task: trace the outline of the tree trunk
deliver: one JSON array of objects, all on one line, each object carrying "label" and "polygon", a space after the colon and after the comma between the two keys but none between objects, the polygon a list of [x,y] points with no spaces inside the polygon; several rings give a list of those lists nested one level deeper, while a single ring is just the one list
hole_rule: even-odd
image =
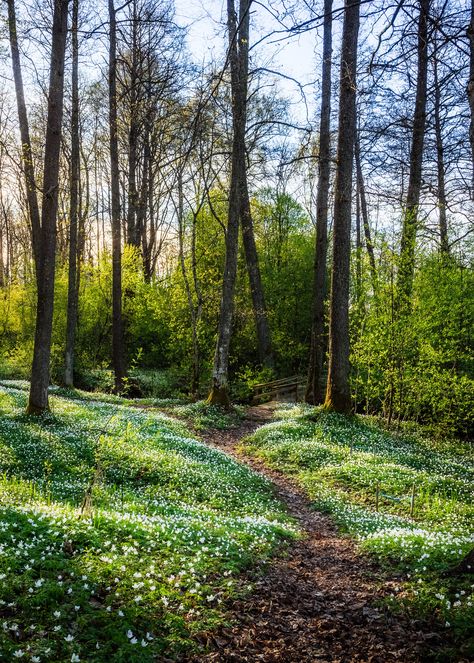
[{"label": "tree trunk", "polygon": [[355,257],[356,263],[356,285],[355,292],[357,304],[359,308],[362,301],[362,252],[361,229],[361,211],[360,198],[357,194],[359,194],[356,187],[356,213],[355,219],[356,223],[356,253]]},{"label": "tree trunk", "polygon": [[78,313],[78,241],[79,207],[80,167],[79,109],[78,72],[78,18],[79,0],[73,0],[72,15],[72,79],[71,124],[71,161],[70,184],[70,218],[69,251],[68,291],[64,385],[68,387],[73,387],[74,381],[74,352]]},{"label": "tree trunk", "polygon": [[15,6],[14,0],[8,0],[8,19],[10,44],[18,114],[21,142],[21,155],[26,187],[26,193],[31,226],[33,253],[35,263],[38,289],[42,281],[40,277],[41,251],[41,223],[38,203],[37,192],[27,112],[25,100],[17,33]]},{"label": "tree trunk", "polygon": [[184,216],[184,203],[183,192],[182,171],[180,170],[178,177],[178,208],[177,212],[178,220],[179,260],[184,283],[191,321],[192,342],[193,352],[192,370],[191,387],[190,391],[193,398],[197,399],[199,390],[200,374],[200,347],[198,333],[198,328],[201,312],[199,292],[196,289],[197,284],[196,275],[195,234],[196,216],[193,220],[192,239],[192,252],[191,261],[192,271],[197,299],[197,304],[195,304],[187,269],[184,251],[184,235],[185,231]]},{"label": "tree trunk", "polygon": [[472,175],[472,187],[471,196],[474,200],[474,0],[471,0],[471,18],[468,32],[470,47],[470,57],[469,80],[467,90],[468,98],[470,109],[470,117],[469,136],[471,148],[472,166],[473,170]]},{"label": "tree trunk", "polygon": [[440,249],[442,254],[446,256],[449,255],[449,247],[446,210],[447,206],[445,180],[444,147],[443,143],[441,119],[441,90],[438,78],[438,59],[436,54],[434,61],[434,118],[436,142],[437,162],[437,180],[438,190],[437,194],[438,202],[439,226],[440,238]]},{"label": "tree trunk", "polygon": [[360,146],[359,135],[356,136],[355,151],[356,175],[357,185],[356,183],[357,193],[360,203],[360,209],[362,218],[366,248],[369,260],[372,284],[374,295],[377,291],[377,275],[375,257],[371,234],[368,212],[367,200],[360,155]]},{"label": "tree trunk", "polygon": [[244,174],[241,185],[241,213],[242,235],[251,292],[256,329],[259,360],[262,365],[271,369],[274,365],[270,331],[259,264],[249,197],[245,164],[244,165]]},{"label": "tree trunk", "polygon": [[116,71],[117,58],[116,53],[116,14],[113,0],[108,0],[109,20],[110,24],[109,35],[109,126],[111,185],[111,215],[112,237],[112,355],[115,380],[115,391],[118,393],[122,392],[126,375],[122,310],[122,266],[120,184],[118,144],[117,95],[116,86],[117,82]]},{"label": "tree trunk", "polygon": [[402,315],[410,312],[414,273],[416,235],[418,228],[418,210],[421,188],[423,151],[426,122],[427,83],[428,57],[428,20],[430,0],[419,0],[418,41],[418,66],[416,96],[413,126],[412,142],[410,158],[410,168],[405,210],[404,209],[399,265],[397,281],[396,306],[396,312]]},{"label": "tree trunk", "polygon": [[54,6],[51,59],[44,164],[41,227],[41,240],[40,269],[41,283],[38,287],[38,294],[36,324],[28,413],[37,414],[49,409],[48,390],[50,375],[50,359],[54,298],[55,263],[60,149],[61,141],[64,92],[64,65],[67,30],[68,0],[55,0]]},{"label": "tree trunk", "polygon": [[360,0],[345,0],[341,60],[339,111],[339,122],[333,234],[333,259],[331,283],[330,324],[330,349],[327,388],[325,406],[343,413],[350,413],[351,403],[349,381],[349,298],[352,177],[354,146],[356,134],[356,91],[357,45],[360,17]]},{"label": "tree trunk", "polygon": [[244,35],[248,35],[249,11],[251,0],[240,0],[239,27],[237,29],[237,17],[233,0],[227,0],[228,33],[229,41],[229,56],[231,75],[233,131],[231,175],[227,229],[226,236],[226,251],[217,341],[214,359],[212,386],[208,399],[208,403],[231,407],[228,386],[228,374],[229,352],[232,330],[235,285],[237,270],[239,220],[241,211],[242,185],[243,178],[242,169],[245,157],[245,134],[248,62],[244,60],[248,47]]},{"label": "tree trunk", "polygon": [[140,247],[140,237],[137,231],[137,216],[138,198],[136,177],[137,165],[138,135],[139,131],[138,127],[137,80],[137,35],[138,21],[136,7],[136,1],[133,5],[132,32],[132,57],[130,77],[130,119],[128,149],[128,185],[127,208],[127,242],[134,247]]},{"label": "tree trunk", "polygon": [[316,207],[316,239],[313,284],[313,300],[311,340],[307,386],[305,397],[306,402],[317,405],[324,401],[323,373],[326,351],[325,316],[325,304],[327,286],[326,281],[328,207],[330,172],[330,131],[331,85],[332,31],[332,0],[325,0],[324,7],[324,22],[321,106],[319,148],[319,166]]}]

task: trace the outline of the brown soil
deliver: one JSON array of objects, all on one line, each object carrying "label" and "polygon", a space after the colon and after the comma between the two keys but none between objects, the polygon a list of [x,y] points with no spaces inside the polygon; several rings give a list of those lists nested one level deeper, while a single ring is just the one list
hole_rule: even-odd
[{"label": "brown soil", "polygon": [[402,580],[394,576],[388,577],[371,561],[359,553],[351,539],[340,535],[329,518],[315,511],[303,493],[291,480],[257,460],[236,452],[240,440],[272,417],[272,408],[259,406],[250,409],[246,420],[237,428],[227,431],[208,431],[203,437],[212,445],[239,459],[270,479],[278,496],[287,506],[290,513],[298,522],[304,537],[291,543],[286,553],[271,563],[254,583],[254,589],[250,596],[236,602],[230,608],[228,618],[232,626],[203,637],[208,652],[191,659],[196,662],[285,662],[378,663],[426,661],[431,659],[430,653],[448,644],[445,633],[440,634],[434,625],[412,620],[407,615],[395,615],[380,605],[380,599],[395,591]]}]

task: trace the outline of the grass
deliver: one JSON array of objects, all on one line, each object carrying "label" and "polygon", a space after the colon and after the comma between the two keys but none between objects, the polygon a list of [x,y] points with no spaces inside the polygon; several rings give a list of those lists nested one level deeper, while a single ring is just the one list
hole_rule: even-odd
[{"label": "grass", "polygon": [[62,391],[52,397],[52,413],[39,419],[25,417],[26,394],[21,384],[0,387],[0,660],[149,662],[164,656],[172,658],[197,646],[195,636],[222,621],[225,601],[242,590],[240,572],[268,558],[283,538],[294,535],[295,529],[274,495],[268,482],[223,454],[189,437],[185,425],[164,415],[119,404],[82,398],[78,392],[67,398]]},{"label": "grass", "polygon": [[[467,445],[435,442],[415,434],[394,434],[382,429],[375,421],[365,417],[348,418],[334,413],[327,413],[304,406],[287,406],[276,412],[278,420],[260,428],[245,444],[245,450],[263,459],[270,465],[295,478],[305,489],[317,508],[330,514],[342,529],[356,537],[361,547],[377,557],[381,562],[404,572],[406,580],[390,600],[394,607],[404,607],[420,617],[434,615],[448,628],[453,629],[464,655],[474,656],[474,611],[473,576],[447,577],[444,572],[460,561],[474,545],[474,466],[471,448]],[[413,483],[416,491],[414,515],[410,518],[410,498]],[[380,486],[380,501],[378,513],[375,508],[377,481]]]}]

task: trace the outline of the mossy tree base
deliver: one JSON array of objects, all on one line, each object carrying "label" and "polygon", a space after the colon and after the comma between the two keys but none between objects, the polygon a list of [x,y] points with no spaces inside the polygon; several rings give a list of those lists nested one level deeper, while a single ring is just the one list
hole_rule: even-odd
[{"label": "mossy tree base", "polygon": [[345,395],[330,394],[332,395],[327,395],[323,405],[323,410],[331,412],[335,412],[347,415],[353,414],[353,410],[351,400]]},{"label": "mossy tree base", "polygon": [[49,406],[43,407],[42,407],[29,403],[26,410],[26,414],[29,415],[36,416],[40,416],[45,413],[50,412],[50,410]]},{"label": "mossy tree base", "polygon": [[206,402],[209,405],[215,405],[223,408],[227,410],[231,410],[232,408],[228,388],[226,387],[219,387],[216,385],[214,385],[211,390]]}]

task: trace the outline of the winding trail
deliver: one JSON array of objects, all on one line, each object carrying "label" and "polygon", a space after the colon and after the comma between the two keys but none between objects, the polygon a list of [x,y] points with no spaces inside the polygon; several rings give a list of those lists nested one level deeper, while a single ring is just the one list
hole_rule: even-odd
[{"label": "winding trail", "polygon": [[395,592],[402,579],[395,576],[387,577],[375,563],[360,554],[351,540],[338,532],[329,518],[313,509],[309,501],[291,479],[269,468],[259,461],[236,451],[241,439],[272,419],[272,409],[260,406],[249,409],[247,417],[239,427],[226,431],[207,431],[203,436],[207,442],[243,462],[273,481],[277,496],[286,504],[290,514],[296,519],[303,533],[302,539],[291,542],[286,553],[273,561],[253,583],[254,589],[250,596],[231,605],[228,617],[233,626],[209,635],[206,642],[209,653],[191,659],[196,662],[235,662],[298,663],[302,662],[361,663],[409,663],[432,660],[429,654],[447,643],[444,633],[440,634],[433,625],[412,620],[403,615],[395,615],[376,603],[383,597]]}]

